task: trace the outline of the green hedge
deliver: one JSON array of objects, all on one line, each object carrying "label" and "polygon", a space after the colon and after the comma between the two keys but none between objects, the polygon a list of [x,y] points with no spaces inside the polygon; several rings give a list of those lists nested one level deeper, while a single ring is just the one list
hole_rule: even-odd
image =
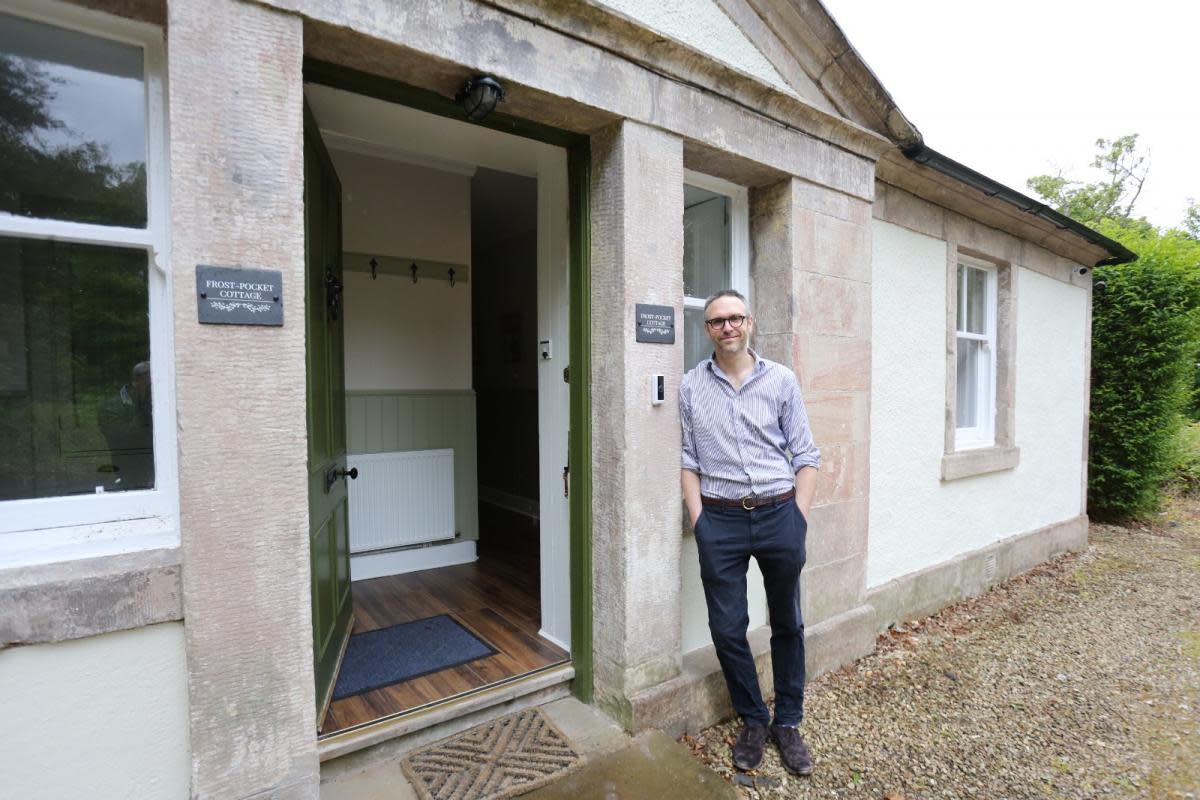
[{"label": "green hedge", "polygon": [[1176,459],[1175,441],[1191,399],[1198,339],[1200,244],[1178,234],[1116,229],[1102,230],[1140,255],[1135,263],[1098,268],[1093,303],[1092,381],[1088,512],[1099,519],[1143,516],[1158,508],[1161,487],[1170,478]]}]

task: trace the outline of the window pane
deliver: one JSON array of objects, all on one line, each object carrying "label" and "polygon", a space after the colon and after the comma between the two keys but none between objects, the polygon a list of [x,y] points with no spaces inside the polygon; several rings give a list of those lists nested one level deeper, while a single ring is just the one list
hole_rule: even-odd
[{"label": "window pane", "polygon": [[981,393],[985,390],[983,381],[987,374],[984,343],[977,340],[957,339],[957,359],[956,428],[972,428],[980,425],[979,408]]},{"label": "window pane", "polygon": [[967,267],[965,271],[965,297],[962,306],[965,310],[965,328],[961,323],[959,330],[981,334],[985,334],[987,330],[987,317],[986,310],[988,273],[983,270]]},{"label": "window pane", "polygon": [[702,309],[685,308],[684,315],[684,325],[685,371],[691,369],[712,354],[712,343],[706,334],[704,328],[704,317]]},{"label": "window pane", "polygon": [[6,288],[0,299],[0,500],[6,500],[149,488],[154,485],[147,275],[148,255],[143,251],[0,237],[0,284]]},{"label": "window pane", "polygon": [[142,48],[0,13],[0,210],[18,215],[143,228],[147,222],[145,104]]},{"label": "window pane", "polygon": [[684,271],[685,295],[698,298],[706,298],[720,289],[730,288],[731,276],[730,258],[731,242],[729,223],[729,198],[685,185],[684,236]]}]

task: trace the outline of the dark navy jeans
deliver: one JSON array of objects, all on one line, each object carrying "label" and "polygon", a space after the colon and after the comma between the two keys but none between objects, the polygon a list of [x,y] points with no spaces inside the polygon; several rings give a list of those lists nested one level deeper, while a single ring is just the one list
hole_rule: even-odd
[{"label": "dark navy jeans", "polygon": [[746,578],[750,556],[754,556],[763,575],[770,618],[775,697],[775,722],[785,725],[797,725],[802,719],[805,676],[804,651],[804,628],[800,609],[799,580],[806,557],[806,520],[792,498],[773,505],[749,510],[706,505],[694,526],[711,634],[734,708],[744,721],[767,725],[771,717],[762,697],[753,656],[747,640],[748,614]]}]

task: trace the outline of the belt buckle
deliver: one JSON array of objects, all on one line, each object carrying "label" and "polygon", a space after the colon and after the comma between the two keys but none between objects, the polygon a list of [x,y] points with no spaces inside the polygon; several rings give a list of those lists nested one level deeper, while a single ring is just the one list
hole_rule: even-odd
[{"label": "belt buckle", "polygon": [[741,505],[744,510],[754,510],[757,506],[747,504],[749,503],[747,502],[753,498],[749,495],[741,499]]}]

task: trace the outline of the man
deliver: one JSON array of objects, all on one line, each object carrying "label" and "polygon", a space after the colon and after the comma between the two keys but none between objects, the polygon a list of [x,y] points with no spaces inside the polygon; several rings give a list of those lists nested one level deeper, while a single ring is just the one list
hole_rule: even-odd
[{"label": "man", "polygon": [[104,401],[97,410],[98,426],[108,444],[110,462],[106,469],[116,473],[114,488],[124,490],[152,488],[154,484],[153,439],[150,364],[144,361],[133,365],[129,382],[121,387],[117,394]]},{"label": "man", "polygon": [[[754,323],[741,293],[725,289],[708,298],[704,312],[705,329],[714,346],[714,354],[686,374],[679,389],[682,436],[682,490],[696,539],[712,637],[735,711],[744,723],[733,749],[735,766],[746,771],[758,766],[768,737],[777,741],[784,767],[796,775],[812,773],[811,756],[797,727],[802,719],[805,673],[803,628],[799,600],[799,576],[805,561],[806,522],[814,492],[820,454],[813,441],[796,378],[793,371],[759,356],[748,346]],[[776,707],[773,722],[762,698],[753,656],[746,637],[748,622],[746,576],[750,556],[755,557],[764,579],[772,629],[771,646]]]}]

